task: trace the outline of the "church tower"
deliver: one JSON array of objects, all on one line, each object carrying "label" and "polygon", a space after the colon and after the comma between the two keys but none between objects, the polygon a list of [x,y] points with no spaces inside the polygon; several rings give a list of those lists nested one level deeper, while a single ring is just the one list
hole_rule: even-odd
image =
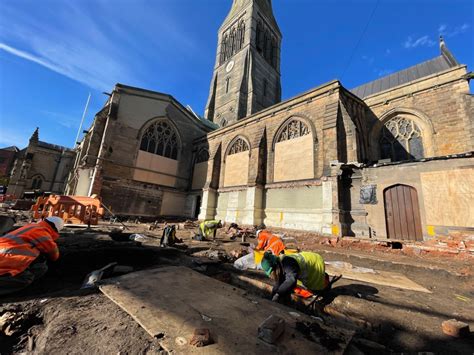
[{"label": "church tower", "polygon": [[211,84],[209,98],[206,106],[205,117],[222,127],[237,121],[281,101],[280,62],[280,52],[282,36],[273,14],[271,0],[233,0],[232,7],[218,33],[218,43],[215,67]]}]

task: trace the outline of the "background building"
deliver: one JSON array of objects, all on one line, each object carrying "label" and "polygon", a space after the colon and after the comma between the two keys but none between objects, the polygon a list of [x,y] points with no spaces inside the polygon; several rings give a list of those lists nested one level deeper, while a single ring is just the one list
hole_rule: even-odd
[{"label": "background building", "polygon": [[44,142],[39,140],[39,131],[37,127],[29,141],[29,145],[25,148],[18,152],[17,157],[12,170],[8,192],[18,198],[21,198],[25,192],[31,191],[44,192],[49,192],[57,194],[63,194],[68,175],[73,165],[75,153],[70,149]]},{"label": "background building", "polygon": [[0,186],[3,186],[3,190],[8,186],[11,172],[17,154],[18,154],[19,150],[16,146],[13,146],[0,149]]}]

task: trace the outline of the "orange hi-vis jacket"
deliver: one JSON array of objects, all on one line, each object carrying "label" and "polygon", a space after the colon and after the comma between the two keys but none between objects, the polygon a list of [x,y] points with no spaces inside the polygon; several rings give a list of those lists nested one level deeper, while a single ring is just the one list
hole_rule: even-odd
[{"label": "orange hi-vis jacket", "polygon": [[29,224],[0,237],[0,276],[8,274],[15,276],[22,272],[41,254],[46,254],[52,262],[59,258],[59,251],[55,240],[59,239],[59,235],[46,221],[40,221],[42,222]]},{"label": "orange hi-vis jacket", "polygon": [[256,250],[272,251],[273,254],[278,256],[285,250],[285,246],[282,240],[277,236],[273,234],[266,230],[262,230],[259,234]]}]

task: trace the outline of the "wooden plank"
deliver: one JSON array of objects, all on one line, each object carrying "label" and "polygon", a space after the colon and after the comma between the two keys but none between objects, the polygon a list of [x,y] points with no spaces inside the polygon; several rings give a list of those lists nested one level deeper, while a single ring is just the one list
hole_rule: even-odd
[{"label": "wooden plank", "polygon": [[[109,298],[128,313],[152,336],[159,339],[161,346],[167,351],[179,354],[217,354],[240,353],[244,354],[273,353],[293,354],[326,353],[331,352],[321,344],[309,340],[296,330],[296,322],[311,321],[311,318],[299,312],[295,318],[294,310],[264,299],[248,296],[245,291],[203,275],[184,267],[164,267],[129,274],[109,281],[104,285],[100,286],[100,290]],[[286,329],[276,345],[270,345],[257,338],[258,326],[273,313],[286,321]],[[199,348],[193,347],[189,343],[196,328],[209,329],[214,344]],[[340,346],[334,353],[343,353],[350,339],[350,332],[340,329],[329,328],[319,323],[328,336],[340,340]]]},{"label": "wooden plank", "polygon": [[413,188],[411,191],[411,195],[413,203],[414,216],[415,226],[415,240],[419,241],[423,241],[423,237],[421,221],[419,205],[418,199],[418,195],[416,189]]},{"label": "wooden plank", "polygon": [[395,238],[402,239],[403,239],[402,232],[401,234],[400,219],[401,221],[400,212],[400,202],[398,198],[398,190],[399,186],[395,186],[395,187],[391,189],[392,199],[392,204],[394,220],[394,234]]},{"label": "wooden plank", "polygon": [[343,275],[343,278],[348,279],[370,283],[403,289],[427,293],[432,293],[432,292],[401,274],[390,272],[375,270],[372,272],[362,272],[358,271],[358,268],[354,268],[350,263],[342,263],[343,266],[339,266],[333,262],[326,262],[326,272],[330,275]]},{"label": "wooden plank", "polygon": [[388,238],[396,238],[394,230],[393,213],[392,203],[391,190],[389,189],[384,192],[385,210],[386,217],[387,235]]},{"label": "wooden plank", "polygon": [[402,239],[410,239],[410,236],[408,232],[407,219],[407,204],[410,204],[410,198],[407,202],[404,197],[405,197],[404,192],[408,187],[403,185],[399,185],[397,188],[397,192],[399,204],[400,218],[400,227],[401,235]]},{"label": "wooden plank", "polygon": [[409,239],[414,240],[416,240],[415,222],[414,219],[414,209],[411,193],[411,188],[406,188],[408,189],[404,189],[404,198],[407,203],[406,208],[407,226]]}]

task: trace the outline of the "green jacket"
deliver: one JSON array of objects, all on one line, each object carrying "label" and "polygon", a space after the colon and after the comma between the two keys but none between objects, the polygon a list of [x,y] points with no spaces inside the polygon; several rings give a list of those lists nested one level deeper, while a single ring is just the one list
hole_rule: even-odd
[{"label": "green jacket", "polygon": [[323,290],[325,286],[325,266],[323,258],[319,254],[311,252],[299,252],[301,253],[285,255],[284,258],[289,257],[293,258],[297,261],[300,271],[298,278],[303,284],[306,287],[311,290],[316,291]]}]

